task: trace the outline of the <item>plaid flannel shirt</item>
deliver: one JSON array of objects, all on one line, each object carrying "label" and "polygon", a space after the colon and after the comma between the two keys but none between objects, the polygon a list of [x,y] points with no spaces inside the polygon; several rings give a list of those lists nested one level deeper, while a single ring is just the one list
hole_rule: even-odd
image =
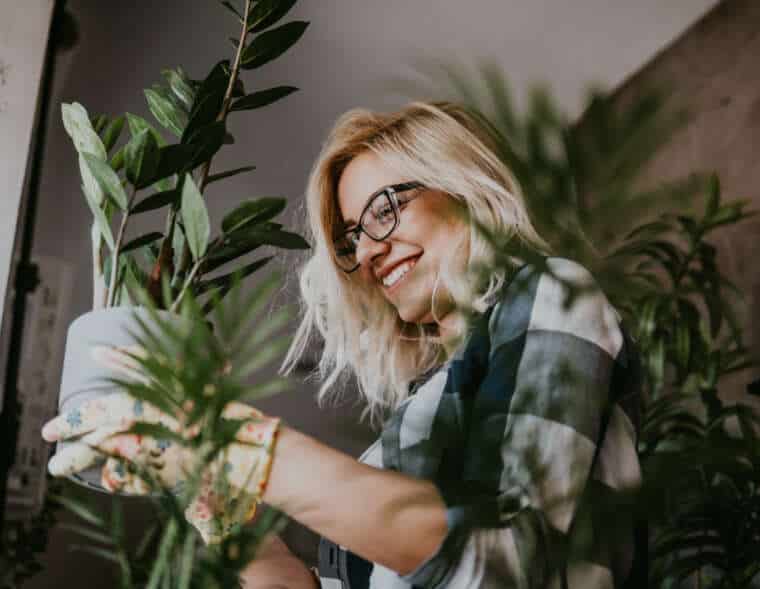
[{"label": "plaid flannel shirt", "polygon": [[641,482],[637,452],[639,373],[635,347],[620,325],[618,315],[585,268],[569,259],[546,258],[547,265],[556,276],[591,288],[565,309],[565,287],[550,274],[524,265],[500,294],[499,300],[475,324],[468,339],[451,360],[421,384],[384,425],[380,438],[359,458],[362,462],[435,482],[447,506],[448,533],[436,552],[413,572],[404,577],[380,565],[366,561],[323,538],[320,544],[321,587],[351,589],[552,587],[578,589],[617,588],[629,585],[635,548],[632,510],[598,508]]}]

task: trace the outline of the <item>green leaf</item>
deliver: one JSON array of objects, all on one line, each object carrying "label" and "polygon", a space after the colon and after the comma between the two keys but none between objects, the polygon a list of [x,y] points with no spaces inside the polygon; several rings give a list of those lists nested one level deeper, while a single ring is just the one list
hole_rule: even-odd
[{"label": "green leaf", "polygon": [[144,92],[151,112],[159,123],[179,137],[181,137],[186,123],[184,120],[184,114],[179,111],[171,101],[167,99],[154,89],[146,89]]},{"label": "green leaf", "polygon": [[107,157],[106,149],[91,123],[86,110],[81,104],[77,103],[67,104],[65,102],[62,106],[62,116],[65,129],[75,145],[77,152],[82,153],[89,153],[105,160]]},{"label": "green leaf", "polygon": [[221,4],[237,17],[238,20],[242,23],[243,23],[244,19],[243,15],[228,1],[226,0],[221,2]]},{"label": "green leaf", "polygon": [[299,40],[309,24],[303,21],[294,21],[258,35],[244,51],[241,61],[241,68],[248,70],[260,67],[280,56]]},{"label": "green leaf", "polygon": [[150,436],[157,440],[170,440],[184,446],[187,442],[183,436],[176,432],[161,424],[156,423],[136,422],[127,431],[127,433],[135,434],[141,436]]},{"label": "green leaf", "polygon": [[165,570],[170,567],[171,552],[174,546],[178,530],[177,529],[178,523],[172,519],[169,521],[160,544],[157,557],[153,563],[153,568],[150,575],[146,589],[158,589],[161,580]]},{"label": "green leaf", "polygon": [[86,545],[77,544],[69,546],[69,550],[74,551],[78,551],[90,553],[104,559],[118,563],[121,562],[115,550]]},{"label": "green leaf", "polygon": [[266,265],[275,256],[269,256],[264,258],[257,260],[238,269],[228,274],[204,281],[198,284],[195,290],[196,296],[203,294],[211,290],[231,287],[235,280],[241,280]]},{"label": "green leaf", "polygon": [[91,119],[91,124],[96,133],[100,134],[107,124],[109,120],[105,114],[99,114]]},{"label": "green leaf", "polygon": [[137,189],[142,188],[150,184],[158,168],[159,160],[159,148],[152,133],[148,129],[144,129],[129,141],[125,149],[125,157],[127,172],[127,178]]},{"label": "green leaf", "polygon": [[91,194],[88,190],[85,185],[82,185],[82,190],[85,195],[87,203],[95,219],[95,223],[101,235],[110,249],[113,250],[115,246],[115,242],[111,228],[110,223],[103,210],[97,202],[95,202]]},{"label": "green leaf", "polygon": [[163,234],[159,232],[152,232],[147,234],[140,236],[130,241],[122,247],[121,252],[122,254],[135,249],[142,247],[162,238]]},{"label": "green leaf", "polygon": [[85,193],[88,199],[95,203],[98,207],[102,207],[104,202],[105,194],[98,181],[92,172],[85,158],[83,153],[80,153],[78,159],[78,163]]},{"label": "green leaf", "polygon": [[643,235],[647,237],[652,237],[670,230],[671,228],[670,224],[660,221],[656,221],[654,222],[650,222],[639,226],[630,232],[626,237],[626,241],[635,237],[639,237]]},{"label": "green leaf", "polygon": [[60,528],[74,532],[83,536],[95,542],[106,544],[113,544],[111,537],[106,534],[78,524],[63,523],[60,524]]},{"label": "green leaf", "polygon": [[243,203],[225,217],[222,222],[222,229],[224,233],[231,233],[247,226],[269,220],[283,211],[286,205],[286,199],[279,197],[263,197],[258,199],[248,201]]},{"label": "green leaf", "polygon": [[153,136],[158,146],[161,147],[167,145],[167,141],[163,137],[148,121],[141,117],[130,113],[126,113],[126,116],[131,136],[134,137],[144,130],[149,130]]},{"label": "green leaf", "polygon": [[174,144],[159,148],[159,164],[153,181],[169,177],[175,174],[182,174],[192,169],[192,163],[198,148],[189,145],[179,144]]},{"label": "green leaf", "polygon": [[[180,268],[182,255],[186,240],[184,233],[184,229],[181,222],[181,219],[178,219],[175,225],[175,229],[173,233],[172,245],[173,255],[173,260],[172,260],[175,271]],[[181,192],[180,197],[181,199]]]},{"label": "green leaf", "polygon": [[184,74],[181,69],[175,70],[165,70],[162,72],[171,90],[188,111],[192,108],[193,103],[195,96],[195,92],[190,84],[188,79]]},{"label": "green leaf", "polygon": [[191,585],[191,581],[193,574],[193,565],[195,554],[195,546],[196,538],[195,534],[189,533],[185,537],[180,564],[180,569],[177,588],[180,589],[189,589]]},{"label": "green leaf", "polygon": [[90,154],[86,153],[82,155],[94,177],[105,194],[109,195],[120,210],[125,211],[128,206],[128,198],[125,192],[119,177],[106,161],[100,159]]},{"label": "green leaf", "polygon": [[712,216],[708,225],[711,230],[718,226],[732,223],[752,215],[751,213],[749,214],[743,213],[743,208],[750,202],[747,200],[738,200],[720,207]]},{"label": "green leaf", "polygon": [[136,214],[158,209],[170,204],[178,203],[180,202],[181,194],[179,190],[174,189],[159,192],[147,197],[131,208],[131,214]]},{"label": "green leaf", "polygon": [[196,130],[196,132],[189,138],[188,143],[194,146],[194,153],[191,164],[193,168],[198,166],[212,159],[214,156],[224,144],[226,133],[226,129],[224,121],[216,121]]},{"label": "green leaf", "polygon": [[708,181],[708,197],[705,215],[705,222],[709,221],[715,214],[718,211],[720,203],[721,190],[719,178],[717,174],[712,174]]},{"label": "green leaf", "polygon": [[230,111],[239,111],[256,109],[270,104],[295,92],[298,88],[291,86],[278,86],[269,89],[252,93],[234,102],[231,107]]},{"label": "green leaf", "polygon": [[188,143],[190,138],[195,134],[197,130],[215,121],[221,112],[229,80],[228,70],[229,66],[229,61],[218,62],[198,89],[190,114],[188,124],[185,128],[181,142]]},{"label": "green leaf", "polygon": [[125,159],[124,155],[125,153],[125,148],[124,146],[117,150],[111,158],[109,163],[114,171],[118,172],[124,167]]},{"label": "green leaf", "polygon": [[262,245],[259,241],[249,241],[242,243],[230,244],[215,248],[209,255],[203,266],[203,273],[209,273],[227,263],[254,251]]},{"label": "green leaf", "polygon": [[280,230],[269,230],[255,228],[242,232],[245,235],[230,234],[230,238],[235,242],[247,243],[252,241],[265,245],[271,245],[286,249],[309,249],[310,245],[298,234]]},{"label": "green leaf", "polygon": [[238,77],[235,82],[231,96],[234,98],[240,98],[246,95],[245,85],[242,79]]},{"label": "green leaf", "polygon": [[276,359],[283,354],[290,344],[290,337],[286,336],[269,340],[266,346],[257,346],[249,350],[250,354],[249,359],[236,369],[236,373],[244,377],[246,377],[256,372]]},{"label": "green leaf", "polygon": [[271,26],[277,22],[290,10],[297,0],[259,0],[252,9],[249,15],[249,32],[259,32]]},{"label": "green leaf", "polygon": [[124,116],[120,116],[110,121],[103,134],[103,141],[106,151],[110,152],[118,140],[124,127],[126,120]]},{"label": "green leaf", "polygon": [[246,166],[215,174],[208,176],[207,181],[207,185],[220,180],[242,173],[245,173],[256,169],[256,166]]},{"label": "green leaf", "polygon": [[104,529],[106,525],[105,519],[94,511],[91,507],[76,499],[69,497],[55,494],[50,497],[55,502],[60,504],[79,517],[91,524]]},{"label": "green leaf", "polygon": [[181,209],[187,242],[195,261],[205,255],[208,246],[210,233],[210,223],[207,209],[203,198],[191,176],[186,174],[182,195]]}]

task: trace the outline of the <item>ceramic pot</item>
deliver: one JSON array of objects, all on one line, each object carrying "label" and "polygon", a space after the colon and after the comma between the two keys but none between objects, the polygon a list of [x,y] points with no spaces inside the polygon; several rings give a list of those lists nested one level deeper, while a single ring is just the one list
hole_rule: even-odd
[{"label": "ceramic pot", "polygon": [[[140,307],[114,307],[106,309],[91,311],[79,317],[70,325],[67,335],[59,400],[59,413],[65,414],[79,407],[86,401],[120,392],[118,387],[108,382],[109,378],[123,377],[95,361],[92,356],[92,348],[96,346],[129,346],[137,343],[133,334],[141,332],[135,316],[149,324],[152,320],[148,310]],[[93,467],[71,476],[71,480],[101,492],[105,492],[100,483],[102,462]],[[180,322],[187,321],[180,316],[159,310],[159,315]],[[70,442],[59,442],[57,447],[59,451],[66,447]]]}]

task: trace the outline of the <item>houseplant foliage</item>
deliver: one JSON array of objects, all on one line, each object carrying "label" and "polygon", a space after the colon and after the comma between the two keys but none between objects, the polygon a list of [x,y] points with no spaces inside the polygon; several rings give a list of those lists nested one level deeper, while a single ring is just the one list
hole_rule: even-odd
[{"label": "houseplant foliage", "polygon": [[[264,245],[293,249],[309,247],[301,237],[282,229],[282,225],[272,220],[285,208],[285,198],[263,197],[247,200],[223,218],[221,232],[213,238],[203,194],[208,185],[255,169],[251,165],[212,173],[212,161],[224,144],[235,141],[227,126],[233,113],[258,109],[296,92],[296,87],[280,86],[248,93],[241,75],[275,60],[299,40],[309,23],[298,21],[279,24],[295,0],[246,0],[241,8],[222,1],[241,26],[232,58],[218,62],[203,80],[191,80],[181,68],[163,71],[165,82],[144,90],[148,106],[160,129],[141,117],[130,113],[112,118],[102,115],[90,118],[84,107],[77,103],[62,105],[63,122],[77,149],[84,196],[93,214],[92,250],[95,309],[133,303],[138,289],[147,289],[156,304],[175,312],[186,294],[205,299],[207,313],[220,298],[229,290],[233,275],[246,276],[265,266],[271,256],[243,264],[239,260]],[[142,234],[126,242],[126,229],[131,218],[148,213],[165,214],[165,231]],[[169,277],[170,295],[166,301],[162,294],[162,276]],[[167,142],[164,132],[177,139],[175,143]],[[119,142],[126,128],[129,137]]]},{"label": "houseplant foliage", "polygon": [[[220,233],[213,235],[203,194],[211,184],[255,169],[248,165],[229,170],[213,170],[214,157],[224,145],[235,142],[228,123],[241,112],[262,108],[298,90],[293,86],[281,86],[248,92],[242,74],[258,69],[283,54],[299,40],[309,23],[299,21],[281,22],[296,0],[248,0],[219,3],[240,25],[232,58],[219,61],[203,79],[191,79],[182,68],[163,71],[164,82],[144,91],[154,123],[134,114],[91,116],[80,103],[62,105],[63,123],[77,150],[83,192],[94,219],[92,227],[93,310],[122,306],[149,309],[149,322],[136,316],[138,342],[155,358],[185,358],[185,365],[160,366],[149,361],[143,363],[155,386],[138,392],[123,382],[111,383],[167,410],[166,391],[216,390],[218,394],[193,401],[195,409],[185,419],[209,425],[196,439],[186,441],[197,453],[199,473],[226,447],[240,423],[228,419],[215,428],[223,404],[240,397],[255,398],[284,389],[283,381],[273,380],[249,387],[242,384],[246,377],[277,356],[288,342],[269,338],[288,320],[285,309],[251,325],[251,321],[274,292],[276,282],[268,279],[251,292],[251,298],[235,295],[226,316],[220,306],[238,281],[264,267],[274,256],[246,261],[246,257],[265,245],[294,250],[309,247],[300,236],[285,230],[274,220],[285,207],[284,197],[262,197],[246,200],[223,218]],[[57,501],[82,516],[91,527],[78,529],[87,541],[86,549],[116,561],[120,565],[122,586],[179,587],[237,586],[237,572],[248,561],[265,531],[275,528],[281,519],[278,513],[265,514],[256,526],[234,530],[220,547],[209,548],[195,559],[199,542],[182,515],[181,507],[197,492],[197,481],[190,481],[176,497],[152,481],[151,491],[157,498],[157,526],[135,552],[125,547],[120,509],[115,505],[110,518],[93,512],[85,503],[65,494],[56,496]],[[162,214],[165,229],[126,239],[129,222],[135,215]],[[197,326],[178,342],[176,329],[163,311],[184,315]],[[169,433],[144,425],[141,433],[152,433],[170,440]],[[219,381],[221,359],[233,368]],[[187,381],[189,362],[196,368],[194,384]],[[159,346],[174,342],[173,356]],[[209,318],[215,319],[217,332],[209,331]],[[172,389],[164,389],[173,373]],[[151,483],[150,472],[140,472]],[[160,343],[150,337],[161,333]]]},{"label": "houseplant foliage", "polygon": [[[600,287],[622,315],[623,323],[638,345],[642,371],[642,425],[638,451],[645,479],[641,489],[632,489],[626,505],[599,505],[610,510],[609,525],[615,527],[615,508],[634,509],[649,523],[649,587],[672,587],[695,580],[702,587],[749,587],[760,571],[760,446],[757,439],[760,417],[752,406],[741,402],[728,406],[718,394],[721,378],[756,365],[744,342],[741,291],[719,271],[716,248],[707,240],[716,229],[738,223],[756,213],[747,211],[748,200],[723,201],[718,176],[697,174],[653,187],[642,187],[641,172],[663,144],[688,120],[687,113],[672,107],[664,92],[651,89],[621,107],[601,91],[591,91],[582,125],[571,124],[544,89],[534,88],[523,112],[515,108],[507,83],[497,67],[485,63],[473,77],[460,66],[426,64],[421,68],[428,82],[453,91],[494,132],[498,154],[516,175],[537,228],[556,254],[577,260],[590,269]],[[539,257],[510,241],[511,236],[493,234],[481,228],[497,249],[496,266],[510,271],[512,252],[548,270]],[[568,304],[584,293],[576,285],[568,284]]]},{"label": "houseplant foliage", "polygon": [[[201,304],[190,294],[184,298],[180,311],[186,321],[179,324],[160,313],[147,297],[144,302],[150,313],[148,321],[136,316],[138,327],[135,340],[146,353],[132,356],[145,378],[138,381],[115,377],[113,383],[129,393],[138,402],[149,403],[177,419],[185,427],[179,432],[157,423],[138,422],[125,432],[154,438],[190,449],[194,457],[194,465],[180,489],[164,487],[150,468],[114,455],[128,469],[133,469],[146,483],[155,503],[155,524],[145,531],[135,547],[127,546],[125,523],[117,496],[109,516],[93,509],[82,495],[68,494],[56,497],[58,501],[79,516],[81,523],[65,526],[81,535],[83,543],[75,547],[112,561],[118,569],[122,589],[141,587],[186,589],[239,587],[238,575],[254,557],[256,549],[267,534],[280,529],[285,520],[280,513],[270,509],[252,525],[233,525],[220,543],[204,545],[193,526],[185,518],[186,508],[203,492],[209,492],[204,486],[203,474],[224,460],[225,451],[231,444],[240,443],[236,436],[239,429],[256,418],[232,419],[223,416],[223,410],[229,403],[256,400],[284,389],[286,382],[280,378],[259,381],[252,386],[250,377],[278,357],[289,343],[289,338],[277,334],[289,319],[290,309],[284,308],[272,314],[266,312],[269,299],[281,282],[275,274],[245,292],[236,281],[227,299],[216,305],[212,314],[213,325],[203,320],[206,315]],[[220,497],[232,497],[226,504],[232,521],[245,521],[241,515],[249,509],[245,502],[229,494],[226,470],[216,468],[213,490]]]},{"label": "houseplant foliage", "polygon": [[[129,346],[131,314],[126,311],[145,290],[155,305],[168,313],[176,313],[186,295],[200,301],[206,314],[228,293],[234,277],[241,278],[262,269],[274,256],[247,258],[264,245],[298,250],[309,246],[301,236],[284,230],[274,219],[285,207],[284,197],[261,197],[245,201],[223,218],[220,233],[213,237],[204,193],[210,184],[253,169],[252,165],[212,174],[212,161],[223,145],[234,141],[227,125],[233,113],[261,108],[297,90],[287,85],[247,93],[241,73],[262,67],[288,50],[302,35],[308,23],[298,21],[279,23],[296,2],[289,0],[246,0],[240,8],[226,1],[220,5],[232,13],[240,27],[232,59],[217,62],[203,80],[191,80],[181,68],[163,71],[166,82],[145,90],[148,106],[159,126],[179,140],[168,144],[161,132],[148,121],[130,113],[111,119],[103,115],[90,119],[84,107],[76,103],[63,105],[63,122],[77,149],[83,191],[94,218],[92,227],[93,311],[73,321],[68,333],[58,409],[66,412],[75,410],[84,398],[112,394],[112,390],[97,385],[104,375],[90,359],[92,345]],[[152,232],[125,240],[130,218],[151,212],[165,214],[164,233]],[[102,489],[99,470],[91,469],[72,475],[83,484]],[[119,138],[127,126],[130,134],[119,147]]]}]

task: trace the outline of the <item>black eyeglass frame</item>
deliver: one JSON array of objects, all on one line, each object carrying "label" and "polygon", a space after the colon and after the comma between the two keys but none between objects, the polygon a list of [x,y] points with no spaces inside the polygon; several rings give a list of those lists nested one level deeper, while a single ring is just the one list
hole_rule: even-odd
[{"label": "black eyeglass frame", "polygon": [[[396,229],[400,221],[400,206],[396,194],[418,188],[424,188],[424,184],[414,181],[391,185],[380,189],[368,197],[367,202],[363,210],[355,227],[343,232],[333,240],[334,251],[338,240],[352,233],[358,236],[360,233],[364,233],[371,239],[376,242],[381,242],[388,238]],[[384,194],[387,197],[391,204],[394,215],[394,221],[392,226],[383,237],[377,238],[368,232],[363,226],[363,221],[365,216],[375,199]],[[342,267],[338,261],[338,255],[334,252],[334,256],[336,259],[336,263],[341,270],[348,274],[352,273],[358,269],[360,265],[358,262],[354,267],[349,270]]]}]

